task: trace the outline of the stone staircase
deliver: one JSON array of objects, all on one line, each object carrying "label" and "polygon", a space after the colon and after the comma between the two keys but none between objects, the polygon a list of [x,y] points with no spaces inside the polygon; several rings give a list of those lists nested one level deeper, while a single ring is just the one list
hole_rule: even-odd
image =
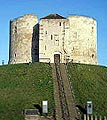
[{"label": "stone staircase", "polygon": [[[53,71],[54,83],[54,93],[56,112],[55,110],[56,114],[55,112],[56,116],[56,120],[76,120],[77,118],[77,113],[73,98],[72,92],[70,84],[68,77],[68,75],[66,70],[66,66],[67,65],[63,64],[59,63],[61,64],[57,64],[57,66],[55,64],[52,64]],[[56,67],[60,68],[58,69],[56,69]],[[63,91],[60,90],[63,89]],[[60,84],[59,82],[60,80]],[[60,87],[62,86],[62,88]],[[60,85],[61,83],[61,86]]]}]

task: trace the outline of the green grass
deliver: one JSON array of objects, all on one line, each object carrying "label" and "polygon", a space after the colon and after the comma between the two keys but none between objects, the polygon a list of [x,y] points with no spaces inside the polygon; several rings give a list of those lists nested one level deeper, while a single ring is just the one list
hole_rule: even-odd
[{"label": "green grass", "polygon": [[32,64],[26,64],[8,65],[0,66],[0,120],[24,120],[24,116],[22,112],[25,109],[29,109],[34,108],[33,104],[37,104],[36,103],[41,105],[42,100],[48,100],[49,104],[49,114],[47,115],[52,115],[53,110],[54,108],[53,81],[52,76],[52,72],[51,68],[48,64],[40,63],[34,63]]},{"label": "green grass", "polygon": [[102,116],[106,115],[107,111],[107,67],[91,65],[78,64],[70,63],[68,66],[68,70],[70,75],[70,79],[72,84],[75,95],[76,104],[81,105],[83,107],[85,106],[87,101],[92,101],[93,103],[93,109],[94,113],[92,114],[97,115],[102,115]]},{"label": "green grass", "polygon": [[[41,63],[34,63],[30,64],[26,64],[8,65],[0,66],[0,120],[24,120],[24,116],[22,112],[25,109],[30,109],[34,108],[33,104],[37,104],[36,103],[41,105],[42,100],[48,100],[49,104],[49,111],[48,115],[52,115],[53,114],[54,106],[54,98],[52,73],[52,69],[49,64]],[[70,63],[69,65],[68,63],[68,70],[70,75],[70,79],[72,84],[75,95],[76,104],[81,106],[83,107],[85,106],[87,101],[92,101],[93,103],[93,107],[94,115],[102,115],[102,116],[106,115],[107,111],[107,67],[97,66],[93,65],[75,64]]]}]

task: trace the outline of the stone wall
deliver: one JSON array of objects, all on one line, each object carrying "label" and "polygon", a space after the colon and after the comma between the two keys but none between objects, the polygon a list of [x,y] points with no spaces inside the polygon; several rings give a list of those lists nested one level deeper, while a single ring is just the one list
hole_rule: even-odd
[{"label": "stone wall", "polygon": [[39,37],[40,35],[39,44],[39,61],[42,62],[49,62],[54,63],[54,54],[60,54],[60,61],[63,62],[64,62],[64,50],[63,50],[65,35],[65,24],[67,21],[67,19],[41,19],[40,22],[40,26]]},{"label": "stone wall", "polygon": [[67,18],[65,18],[57,14],[52,14],[44,18],[40,19],[40,24],[38,23],[38,19],[36,15],[28,14],[25,15],[11,21],[10,22],[10,34],[9,63],[12,64],[20,63],[37,62],[47,62],[54,63],[54,57],[57,53],[60,57],[60,62],[63,63],[70,62],[70,61],[78,63],[93,64],[98,64],[97,57],[97,24],[95,19],[83,16],[70,16]]},{"label": "stone wall", "polygon": [[39,61],[42,62],[49,62],[54,63],[54,56],[55,54],[59,54],[60,56],[60,62],[63,63],[71,61],[73,62],[80,63],[93,64],[97,64],[97,31],[96,20],[93,19],[88,17],[82,16],[69,16],[68,19],[41,19],[40,22],[40,26],[39,37],[40,35],[39,44]]},{"label": "stone wall", "polygon": [[[38,58],[38,55],[33,52],[38,51],[38,32],[35,31],[38,31],[38,20],[36,15],[28,14],[27,14],[23,16],[18,18],[11,21],[10,22],[10,42],[9,61],[10,64],[21,63],[26,63],[31,62],[34,60],[31,59],[34,59]],[[36,61],[35,59],[34,62],[35,61]]]},{"label": "stone wall", "polygon": [[68,58],[75,62],[80,63],[93,64],[97,64],[97,31],[96,31],[97,29],[96,20],[88,17],[82,16],[70,16],[69,18],[68,16],[69,24],[69,29],[66,34],[67,44],[67,51],[69,55],[67,56],[71,56]]}]

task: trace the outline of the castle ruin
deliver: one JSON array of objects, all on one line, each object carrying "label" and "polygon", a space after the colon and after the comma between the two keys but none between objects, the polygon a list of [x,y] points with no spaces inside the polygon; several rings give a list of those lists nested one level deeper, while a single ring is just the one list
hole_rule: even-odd
[{"label": "castle ruin", "polygon": [[58,62],[62,63],[71,62],[79,63],[92,64],[98,64],[97,59],[97,24],[95,19],[89,17],[83,16],[70,16],[67,18],[65,18],[57,14],[51,14],[45,17],[40,19],[40,22],[38,22],[38,17],[35,15],[31,14],[27,14],[23,16],[10,21],[10,36],[9,57],[9,64],[25,63],[34,62],[47,62],[54,63],[56,59],[57,59],[61,60]]}]

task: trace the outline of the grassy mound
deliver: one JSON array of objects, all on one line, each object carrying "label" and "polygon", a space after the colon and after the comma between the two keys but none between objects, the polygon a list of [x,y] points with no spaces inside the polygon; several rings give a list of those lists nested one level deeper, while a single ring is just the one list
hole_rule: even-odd
[{"label": "grassy mound", "polygon": [[106,67],[91,65],[77,64],[71,63],[68,65],[68,69],[70,77],[70,78],[73,88],[75,95],[76,104],[82,106],[82,107],[86,106],[87,101],[92,101],[93,103],[93,114],[98,115],[102,115],[102,116],[106,115],[107,111],[107,67]]},{"label": "grassy mound", "polygon": [[41,105],[42,100],[48,100],[49,104],[49,115],[52,115],[53,110],[54,106],[54,102],[53,87],[52,73],[51,68],[48,64],[40,63],[34,63],[32,64],[24,64],[10,65],[0,66],[0,120],[24,120],[24,116],[22,112],[25,108],[26,109],[34,108],[33,104],[39,104]]}]

